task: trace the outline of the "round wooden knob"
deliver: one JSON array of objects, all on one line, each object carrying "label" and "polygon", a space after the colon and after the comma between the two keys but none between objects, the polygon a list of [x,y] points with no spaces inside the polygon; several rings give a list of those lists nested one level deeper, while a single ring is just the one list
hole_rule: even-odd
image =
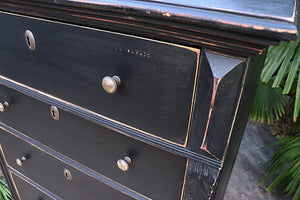
[{"label": "round wooden knob", "polygon": [[117,164],[120,170],[121,169],[123,171],[128,171],[130,167],[131,161],[131,159],[130,158],[126,156],[126,157],[123,158],[125,159],[119,159],[117,162]]},{"label": "round wooden knob", "polygon": [[22,164],[28,159],[24,156],[20,157],[22,158],[17,158],[16,161],[16,163],[20,166],[24,165]]},{"label": "round wooden knob", "polygon": [[0,112],[4,112],[5,108],[8,108],[9,107],[9,103],[5,101],[4,103],[0,103]]},{"label": "round wooden knob", "polygon": [[121,81],[121,79],[117,76],[109,77],[111,76],[105,76],[102,80],[102,85],[105,91],[112,94],[113,92],[114,94],[117,90],[118,85],[120,85]]}]

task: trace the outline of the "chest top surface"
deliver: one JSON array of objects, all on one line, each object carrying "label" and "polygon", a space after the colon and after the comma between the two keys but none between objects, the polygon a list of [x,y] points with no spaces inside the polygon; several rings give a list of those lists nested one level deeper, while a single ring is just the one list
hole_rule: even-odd
[{"label": "chest top surface", "polygon": [[298,0],[255,0],[251,1],[235,0],[203,0],[199,1],[193,0],[189,1],[169,0],[32,0],[28,1],[16,0],[5,0],[0,2],[0,10],[23,14],[35,17],[39,17],[81,25],[98,28],[146,37],[184,45],[192,46],[198,48],[207,47],[214,51],[221,51],[227,53],[237,53],[240,55],[252,55],[261,53],[268,46],[278,44],[280,40],[295,40],[298,34],[297,26],[298,12]]}]

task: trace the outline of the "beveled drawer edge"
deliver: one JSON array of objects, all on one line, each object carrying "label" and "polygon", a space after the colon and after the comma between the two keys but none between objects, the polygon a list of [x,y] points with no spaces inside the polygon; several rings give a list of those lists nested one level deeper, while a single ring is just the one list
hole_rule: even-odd
[{"label": "beveled drawer edge", "polygon": [[105,30],[105,29],[96,28],[80,25],[58,21],[54,21],[54,20],[37,17],[31,16],[15,13],[8,12],[6,11],[0,10],[0,13],[8,15],[10,15],[37,20],[41,21],[48,22],[65,25],[75,27],[81,28],[108,33],[129,37],[150,41],[157,43],[165,44],[182,48],[187,49],[194,52],[198,54],[200,53],[200,49],[198,48],[192,47],[185,45],[178,44],[170,42],[163,41],[155,39],[139,36],[123,33],[118,32],[114,31]]},{"label": "beveled drawer edge", "polygon": [[[192,52],[196,53],[197,57],[197,62],[195,68],[195,72],[193,84],[193,88],[191,101],[191,105],[189,111],[189,118],[188,118],[186,134],[185,140],[183,144],[171,141],[155,135],[139,129],[137,129],[133,127],[109,118],[105,117],[110,120],[128,127],[138,130],[139,132],[143,132],[143,133],[174,144],[185,147],[187,146],[188,138],[190,131],[191,121],[193,112],[195,93],[196,93],[197,79],[198,75],[200,58],[200,54],[201,52],[199,48],[196,48],[182,45],[174,43],[165,42],[163,41],[146,38],[137,36],[120,33],[116,32],[99,29],[88,27],[77,25],[66,23],[49,20],[45,19],[27,16],[22,15],[13,13],[8,13],[4,11],[0,11],[0,14],[12,15],[20,17],[43,21],[48,22],[54,23],[61,24],[74,27],[83,28],[96,31],[99,31],[112,34],[139,39],[167,45],[174,46],[192,51]],[[103,117],[105,116],[100,115]]]},{"label": "beveled drawer edge", "polygon": [[199,68],[200,56],[200,52],[198,52],[197,55],[197,61],[195,74],[194,81],[192,96],[190,111],[188,123],[187,131],[184,145],[182,146],[187,147],[187,145],[191,127],[191,123],[193,115],[194,109],[195,100],[196,92],[198,81],[197,82],[198,78]]},{"label": "beveled drawer edge", "polygon": [[[1,159],[2,157],[1,161],[1,165],[5,166],[5,171],[3,168],[3,174],[6,175],[6,177],[5,175],[6,180],[10,186],[9,186],[12,197],[17,196],[19,200],[20,198],[19,193],[18,193],[16,185],[13,179],[11,171],[9,171],[8,166],[8,164],[4,153],[2,147],[0,143],[0,149]],[[12,190],[14,191],[11,191]]]},{"label": "beveled drawer edge", "polygon": [[188,166],[189,161],[189,157],[188,159],[187,157],[185,170],[184,174],[184,178],[181,192],[181,196],[180,200],[183,200],[185,186],[186,184],[186,178]]},{"label": "beveled drawer edge", "polygon": [[149,135],[142,131],[111,119],[89,110],[73,104],[64,100],[58,98],[44,92],[35,89],[23,84],[10,79],[1,75],[0,76],[0,84],[4,85],[15,90],[33,98],[48,104],[57,106],[58,108],[75,115],[99,125],[112,130],[119,133],[130,137],[140,141],[170,152],[190,159],[198,161],[214,168],[222,168],[223,162],[219,160],[208,157],[194,152],[182,146],[173,143],[157,136]]},{"label": "beveled drawer edge", "polygon": [[[27,177],[22,174],[10,166],[8,164],[8,168],[9,172],[15,175],[27,183],[41,192],[45,194],[51,198],[55,200],[61,200],[63,199],[59,197],[46,189],[38,184],[34,182],[34,181]],[[18,194],[18,189],[15,185],[16,188],[15,188]]]},{"label": "beveled drawer edge", "polygon": [[13,185],[14,191],[16,194],[13,193],[13,191],[11,191],[12,195],[17,195],[19,199],[21,199],[19,194],[18,189],[16,185],[12,176],[12,174],[16,175],[24,181],[31,185],[33,187],[37,189],[48,196],[55,200],[62,200],[61,198],[49,191],[44,188],[30,179],[23,175],[19,172],[15,170],[10,166],[8,164],[4,154],[3,149],[0,143],[0,150],[3,156],[3,160],[10,178],[9,182],[10,181],[11,181]]},{"label": "beveled drawer edge", "polygon": [[[152,199],[146,196],[135,191],[109,178],[89,168],[66,156],[61,154],[50,148],[27,136],[20,132],[8,126],[1,122],[0,123],[0,129],[5,130],[6,134],[10,134],[14,136],[31,145],[41,151],[68,165],[69,165],[79,171],[105,184],[114,189],[135,199],[142,200],[148,200]],[[6,165],[9,166],[8,162]]]}]

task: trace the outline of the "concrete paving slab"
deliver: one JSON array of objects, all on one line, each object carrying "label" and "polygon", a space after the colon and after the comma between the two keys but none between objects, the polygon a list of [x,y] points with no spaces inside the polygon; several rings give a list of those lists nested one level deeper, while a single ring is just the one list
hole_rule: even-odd
[{"label": "concrete paving slab", "polygon": [[288,200],[292,199],[279,194],[279,192],[275,190],[268,193],[264,192],[268,184],[265,184],[259,187],[258,184],[264,178],[263,172],[264,168],[263,165],[270,157],[275,150],[273,147],[269,148],[259,149],[262,147],[271,143],[277,139],[271,134],[265,127],[258,123],[254,124],[248,123],[246,127],[244,135],[230,179],[227,188],[224,200]]}]

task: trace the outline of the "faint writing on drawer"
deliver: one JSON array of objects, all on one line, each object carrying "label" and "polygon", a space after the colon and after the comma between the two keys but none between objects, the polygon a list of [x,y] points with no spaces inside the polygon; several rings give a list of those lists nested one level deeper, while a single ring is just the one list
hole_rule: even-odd
[{"label": "faint writing on drawer", "polygon": [[145,59],[150,59],[151,55],[150,53],[145,52],[137,50],[126,49],[120,48],[116,48],[114,49],[118,52],[124,53],[123,54],[135,56]]}]

